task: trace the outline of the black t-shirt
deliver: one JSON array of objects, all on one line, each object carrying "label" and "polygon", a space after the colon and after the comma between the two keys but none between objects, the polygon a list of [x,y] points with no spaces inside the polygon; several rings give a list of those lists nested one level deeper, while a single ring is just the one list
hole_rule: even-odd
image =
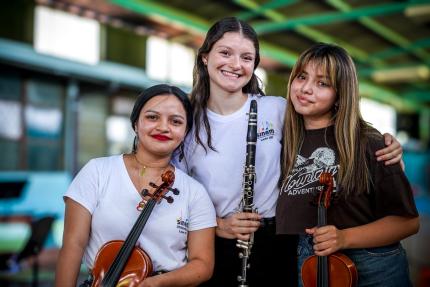
[{"label": "black t-shirt", "polygon": [[[317,210],[316,199],[318,192],[324,188],[319,182],[319,177],[322,172],[330,172],[335,179],[337,178],[339,158],[334,136],[334,125],[327,128],[306,131],[305,138],[294,167],[288,178],[287,184],[282,185],[277,205],[276,213],[278,234],[305,234],[305,228],[310,228],[317,225]],[[389,215],[408,216],[414,217],[418,216],[410,185],[399,164],[385,166],[383,162],[376,162],[375,151],[385,147],[382,135],[377,138],[369,137],[367,149],[367,160],[372,180],[370,192],[353,192],[347,197],[340,195],[345,191],[337,187],[333,192],[331,204],[327,212],[327,223],[341,229],[363,225]]]}]

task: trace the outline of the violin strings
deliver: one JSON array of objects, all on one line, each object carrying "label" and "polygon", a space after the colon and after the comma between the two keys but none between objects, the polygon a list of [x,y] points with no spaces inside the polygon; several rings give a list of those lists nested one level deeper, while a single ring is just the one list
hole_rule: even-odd
[{"label": "violin strings", "polygon": [[[129,255],[135,246],[130,244],[126,244],[124,243],[132,241],[137,241],[138,237],[143,230],[135,229],[134,226],[140,226],[145,224],[151,212],[155,205],[155,200],[150,199],[147,204],[147,208],[144,209],[132,229],[132,230],[125,240],[123,245],[115,258],[119,258],[119,260],[114,260],[105,277],[103,281],[107,281],[102,283],[109,286],[113,283],[115,285],[118,278],[111,278],[115,275],[115,277],[119,277],[125,264],[127,261],[129,256],[123,256],[125,255]],[[114,282],[109,281],[113,280]]]}]

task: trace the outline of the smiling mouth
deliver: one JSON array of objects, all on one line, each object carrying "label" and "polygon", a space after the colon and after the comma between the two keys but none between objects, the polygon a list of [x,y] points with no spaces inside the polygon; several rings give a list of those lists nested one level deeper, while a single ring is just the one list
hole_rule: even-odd
[{"label": "smiling mouth", "polygon": [[230,77],[239,78],[241,75],[231,72],[223,70],[221,70],[222,74],[226,76],[232,78]]},{"label": "smiling mouth", "polygon": [[152,137],[157,140],[162,141],[166,141],[171,140],[171,138],[164,135],[153,135]]},{"label": "smiling mouth", "polygon": [[297,100],[301,103],[306,103],[310,104],[313,103],[313,102],[306,98],[301,96],[297,96]]}]

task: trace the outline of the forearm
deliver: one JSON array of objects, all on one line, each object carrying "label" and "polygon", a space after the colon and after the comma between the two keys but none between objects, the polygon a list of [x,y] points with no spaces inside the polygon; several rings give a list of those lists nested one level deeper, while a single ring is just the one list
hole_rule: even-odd
[{"label": "forearm", "polygon": [[411,218],[396,216],[387,216],[368,224],[342,230],[344,241],[343,249],[354,248],[368,248],[382,246],[394,243],[416,233],[419,228],[419,217]]},{"label": "forearm", "polygon": [[84,250],[77,246],[66,246],[64,245],[60,251],[58,259],[55,278],[55,286],[60,287],[74,287],[77,285],[76,282],[79,274],[81,263],[82,258]]},{"label": "forearm", "polygon": [[213,268],[213,264],[205,262],[204,260],[196,259],[190,261],[184,266],[176,270],[166,273],[152,277],[146,280],[151,281],[148,285],[144,284],[143,286],[157,286],[161,287],[165,286],[178,287],[192,286],[196,286],[207,280],[212,276]]}]

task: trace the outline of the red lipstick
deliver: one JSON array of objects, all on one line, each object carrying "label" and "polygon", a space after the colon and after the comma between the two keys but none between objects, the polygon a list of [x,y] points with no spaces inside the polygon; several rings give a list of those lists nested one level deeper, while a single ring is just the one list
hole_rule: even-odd
[{"label": "red lipstick", "polygon": [[166,141],[171,140],[171,138],[167,136],[159,134],[155,134],[157,135],[153,135],[151,136],[157,140],[162,141]]}]

